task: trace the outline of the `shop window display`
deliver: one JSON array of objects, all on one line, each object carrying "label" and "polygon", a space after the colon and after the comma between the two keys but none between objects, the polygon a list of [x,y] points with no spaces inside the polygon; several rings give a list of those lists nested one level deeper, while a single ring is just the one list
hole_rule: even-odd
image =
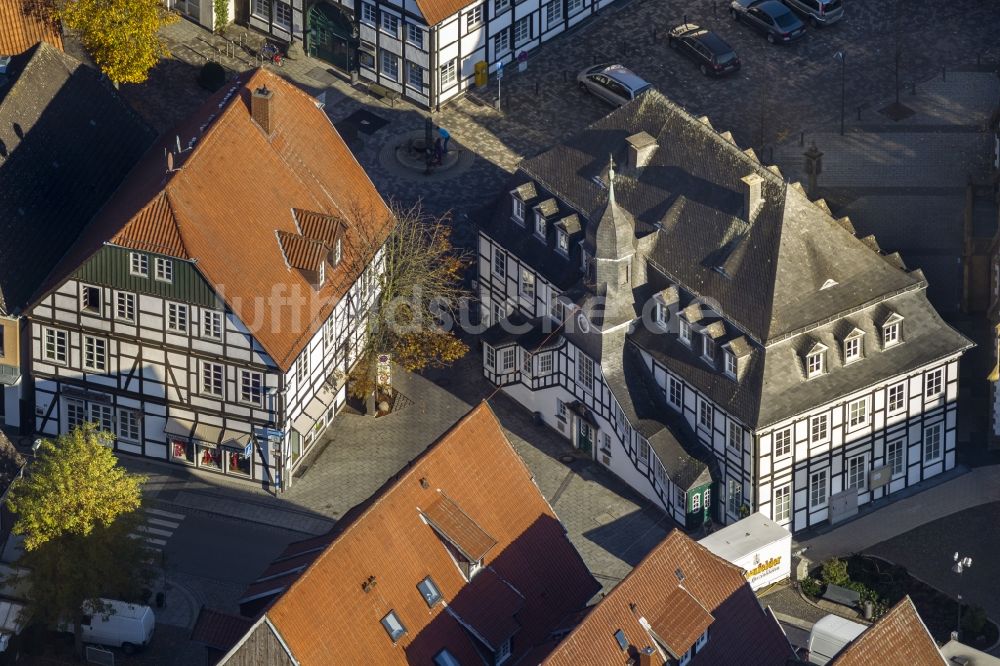
[{"label": "shop window display", "polygon": [[222,458],[217,448],[213,446],[198,445],[198,465],[204,468],[221,469],[222,463]]},{"label": "shop window display", "polygon": [[243,452],[231,452],[229,455],[228,471],[234,474],[249,476],[251,471],[251,458],[243,455]]},{"label": "shop window display", "polygon": [[192,442],[178,439],[171,439],[170,442],[171,457],[176,461],[184,462],[190,464],[194,464],[194,448]]}]

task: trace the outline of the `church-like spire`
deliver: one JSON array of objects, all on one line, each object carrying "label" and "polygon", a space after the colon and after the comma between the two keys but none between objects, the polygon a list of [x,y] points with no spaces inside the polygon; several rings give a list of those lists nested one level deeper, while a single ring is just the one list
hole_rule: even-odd
[{"label": "church-like spire", "polygon": [[616,205],[614,190],[614,179],[615,175],[614,170],[614,164],[613,155],[609,155],[609,168],[608,177],[609,199],[609,205],[613,206]]}]

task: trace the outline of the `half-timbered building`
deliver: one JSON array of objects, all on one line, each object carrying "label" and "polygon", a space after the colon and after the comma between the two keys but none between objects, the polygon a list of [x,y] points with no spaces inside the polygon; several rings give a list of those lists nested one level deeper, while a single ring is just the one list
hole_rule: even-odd
[{"label": "half-timbered building", "polygon": [[695,118],[657,92],[650,92],[551,150],[523,163],[480,235],[478,289],[486,331],[483,337],[484,371],[491,380],[682,523],[694,528],[708,518],[727,523],[756,510],[794,531],[848,516],[859,506],[916,484],[955,466],[959,358],[971,343],[943,322],[927,301],[922,272],[907,269],[898,255],[881,253],[873,237],[857,238],[848,219],[834,219],[824,201],[810,201],[799,184],[791,184],[702,118]]},{"label": "half-timbered building", "polygon": [[320,0],[311,3],[300,0],[244,0],[250,4],[246,11],[249,25],[284,41],[295,40],[303,44],[307,54],[328,62],[343,72],[358,72],[362,79],[380,84],[425,107],[436,107],[473,86],[478,62],[492,72],[541,44],[598,12],[614,0]]},{"label": "half-timbered building", "polygon": [[345,400],[344,379],[363,336],[365,314],[376,293],[375,260],[358,276],[352,224],[378,225],[366,238],[376,237],[389,228],[390,212],[315,100],[273,74],[262,70],[246,73],[223,88],[192,117],[151,148],[59,266],[30,312],[36,430],[50,436],[89,420],[116,434],[115,449],[286,487],[305,454]]},{"label": "half-timbered building", "polygon": [[[15,19],[22,14],[22,3],[0,2],[0,184],[0,227],[3,237],[0,252],[0,423],[28,434],[33,430],[30,367],[29,323],[25,316],[35,294],[92,217],[156,138],[154,133],[101,75],[44,40],[20,52],[29,39],[51,38],[51,27],[31,20],[18,29]],[[13,58],[4,59],[5,48]]]}]

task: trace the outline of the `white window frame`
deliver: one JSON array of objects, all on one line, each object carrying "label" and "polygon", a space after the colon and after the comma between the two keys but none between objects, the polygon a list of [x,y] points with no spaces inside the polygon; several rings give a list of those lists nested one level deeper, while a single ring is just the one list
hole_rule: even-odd
[{"label": "white window frame", "polygon": [[53,328],[44,328],[43,343],[43,358],[47,361],[54,363],[66,365],[68,359],[68,351],[69,343],[68,332]]},{"label": "white window frame", "polygon": [[725,374],[732,378],[736,378],[738,373],[738,361],[734,353],[727,349],[724,350]]},{"label": "white window frame", "polygon": [[669,313],[667,306],[663,303],[659,301],[655,303],[654,316],[656,324],[662,329],[666,330],[668,326]]},{"label": "white window frame", "polygon": [[[405,61],[406,79],[406,85],[415,89],[422,89],[424,85],[424,68],[417,63],[407,60]],[[415,80],[416,78],[420,80]]]},{"label": "white window frame", "polygon": [[519,198],[516,194],[512,194],[512,218],[516,221],[523,222],[524,220],[526,205],[524,201]]},{"label": "white window frame", "polygon": [[65,422],[66,430],[70,431],[82,425],[88,421],[86,403],[82,401],[73,399],[64,399],[63,404],[65,408]]},{"label": "white window frame", "polygon": [[280,0],[277,0],[274,8],[274,24],[287,30],[291,29],[293,17],[293,11],[291,5]]},{"label": "white window frame", "polygon": [[740,508],[743,504],[743,483],[734,479],[727,479],[727,504],[726,508],[728,514],[734,517],[739,517]]},{"label": "white window frame", "polygon": [[535,213],[535,218],[534,233],[537,238],[544,240],[546,239],[547,225],[547,221],[540,211],[536,210]]},{"label": "white window frame", "polygon": [[[906,461],[907,449],[904,438],[898,438],[887,443],[886,448],[886,466],[890,468],[891,479],[899,478],[905,475],[907,465]],[[897,472],[897,462],[899,468]]]},{"label": "white window frame", "polygon": [[698,405],[699,409],[698,418],[698,425],[712,432],[714,415],[713,405],[709,401],[699,398]]},{"label": "white window frame", "polygon": [[848,458],[846,462],[845,489],[857,489],[860,493],[867,490],[867,474],[868,470],[867,461],[867,455],[862,454]]},{"label": "white window frame", "polygon": [[219,398],[225,398],[225,368],[223,364],[210,361],[202,361],[201,376],[201,393],[204,395]]},{"label": "white window frame", "polygon": [[691,324],[683,317],[678,318],[679,324],[679,339],[685,344],[690,347],[691,345]]},{"label": "white window frame", "polygon": [[379,27],[380,31],[398,39],[399,33],[399,26],[400,20],[399,16],[386,11],[382,10],[381,15],[381,19],[379,23]]},{"label": "white window frame", "polygon": [[774,457],[778,459],[786,457],[792,453],[793,446],[792,437],[792,427],[788,427],[773,431],[772,438],[772,449]]},{"label": "white window frame", "polygon": [[214,340],[221,340],[223,336],[223,319],[222,312],[206,308],[202,308],[202,337]]},{"label": "white window frame", "polygon": [[[517,48],[531,40],[531,14],[514,21],[512,28],[512,40],[515,48]],[[519,32],[521,28],[527,29],[519,36]]]},{"label": "white window frame", "polygon": [[691,501],[690,512],[700,511],[702,509],[701,502],[701,495],[698,493],[692,493],[691,497]]},{"label": "white window frame", "polygon": [[668,384],[667,397],[669,404],[679,410],[683,408],[683,383],[678,379],[672,375],[669,375],[667,380]]},{"label": "white window frame", "polygon": [[88,421],[96,424],[101,431],[106,432],[113,435],[115,433],[114,416],[114,411],[112,405],[98,402],[88,402]]},{"label": "white window frame", "polygon": [[83,335],[83,345],[82,364],[84,369],[93,372],[106,372],[108,361],[108,343],[107,339],[89,335]]},{"label": "white window frame", "polygon": [[[809,420],[809,440],[811,444],[823,442],[828,440],[830,436],[829,415],[825,413],[812,416]],[[822,428],[818,436],[817,431],[820,424]]]},{"label": "white window frame", "polygon": [[308,380],[310,372],[310,360],[308,350],[307,348],[296,358],[296,379],[300,387]]},{"label": "white window frame", "polygon": [[103,311],[102,305],[103,297],[103,289],[99,286],[80,283],[80,310],[97,316],[101,316]]},{"label": "white window frame", "polygon": [[147,278],[149,277],[149,266],[148,255],[137,252],[130,252],[130,275],[138,277]]},{"label": "white window frame", "polygon": [[715,340],[706,332],[702,334],[702,359],[710,363],[714,363],[715,359]]},{"label": "white window frame", "polygon": [[[809,476],[809,486],[808,490],[809,506],[810,510],[820,509],[824,508],[828,505],[829,497],[829,471],[825,469],[811,472]],[[817,483],[817,479],[822,481],[821,487],[822,493],[818,492],[820,489]]]},{"label": "white window frame", "polygon": [[510,8],[511,4],[511,0],[494,0],[494,16]]},{"label": "white window frame", "polygon": [[596,375],[595,363],[593,359],[579,351],[577,353],[577,380],[587,393],[593,393]]},{"label": "white window frame", "polygon": [[847,405],[847,424],[849,430],[855,430],[867,426],[869,422],[871,414],[869,397],[865,396],[851,401]]},{"label": "white window frame", "polygon": [[117,410],[117,438],[121,441],[134,444],[139,444],[141,437],[141,411],[134,409],[119,407]]},{"label": "white window frame", "polygon": [[586,4],[585,0],[568,0],[567,5],[567,15],[571,17],[583,10]]},{"label": "white window frame", "polygon": [[816,350],[806,355],[806,374],[807,378],[812,378],[823,375],[826,367],[825,358],[825,350]]},{"label": "white window frame", "polygon": [[528,378],[533,377],[533,354],[525,348],[522,352],[522,375]]},{"label": "white window frame", "polygon": [[[379,71],[381,75],[395,82],[399,82],[399,56],[385,49],[380,49],[379,54]],[[387,17],[387,14],[382,15]]]},{"label": "white window frame", "polygon": [[457,84],[458,74],[457,59],[451,59],[440,66],[440,73],[441,89]]},{"label": "white window frame", "polygon": [[854,334],[846,338],[844,342],[844,353],[845,365],[861,359],[863,347],[863,335],[859,334]]},{"label": "white window frame", "polygon": [[929,400],[939,398],[944,392],[944,368],[940,367],[933,370],[928,371],[925,376],[924,393],[925,398]]},{"label": "white window frame", "polygon": [[514,346],[509,346],[499,349],[500,355],[499,360],[500,364],[499,369],[500,372],[512,372],[514,369],[516,364],[517,348]]},{"label": "white window frame", "polygon": [[136,294],[129,292],[120,291],[116,292],[115,315],[117,320],[132,323],[136,323],[136,317],[137,301]]},{"label": "white window frame", "polygon": [[554,365],[553,362],[553,357],[551,352],[546,352],[538,354],[538,369],[539,375],[547,375],[552,373]]},{"label": "white window frame", "polygon": [[485,13],[485,4],[481,4],[471,8],[465,15],[466,23],[466,34],[482,27],[484,23]]},{"label": "white window frame", "polygon": [[901,329],[901,321],[894,321],[883,326],[882,331],[882,336],[883,348],[888,348],[896,345],[901,342],[901,337],[900,333]]},{"label": "white window frame", "polygon": [[162,257],[156,257],[154,261],[155,273],[155,280],[160,282],[171,283],[173,282],[173,261],[170,259]]},{"label": "white window frame", "polygon": [[778,522],[785,522],[789,520],[791,516],[791,484],[787,483],[774,488],[773,501],[772,519]]},{"label": "white window frame", "polygon": [[510,30],[507,28],[502,28],[494,36],[494,56],[498,56],[508,52],[511,48],[510,41]]},{"label": "white window frame", "polygon": [[167,302],[167,331],[180,334],[187,334],[189,329],[189,320],[190,310],[187,304],[172,302]]},{"label": "white window frame", "polygon": [[519,282],[519,293],[521,297],[534,300],[536,291],[536,282],[534,273],[523,268],[521,270],[521,278]]},{"label": "white window frame", "polygon": [[887,399],[886,397],[887,410],[889,414],[894,414],[905,410],[907,402],[907,392],[906,381],[889,386],[887,389]]},{"label": "white window frame", "polygon": [[378,16],[376,6],[373,4],[366,2],[361,2],[361,22],[372,26],[376,26]]},{"label": "white window frame", "polygon": [[[924,427],[923,432],[923,443],[922,447],[924,459],[923,463],[934,463],[943,459],[944,455],[944,435],[943,422],[938,422]],[[930,433],[934,433],[933,440]]]},{"label": "white window frame", "polygon": [[492,272],[497,278],[506,279],[507,257],[506,252],[495,247],[494,250],[492,266]]},{"label": "white window frame", "polygon": [[[241,369],[240,376],[240,385],[239,392],[240,402],[244,404],[262,407],[264,403],[264,397],[266,390],[264,376],[262,372],[249,370],[245,369]],[[254,397],[255,383],[259,386],[256,390],[258,394],[256,398]]]},{"label": "white window frame", "polygon": [[496,370],[496,349],[488,344],[484,343],[484,360],[486,367],[492,370]]},{"label": "white window frame", "polygon": [[545,5],[546,19],[546,26],[551,29],[554,25],[563,21],[563,17],[562,0],[553,0]]},{"label": "white window frame", "polygon": [[419,25],[412,23],[406,23],[406,41],[410,44],[422,50],[424,47],[424,31]]},{"label": "white window frame", "polygon": [[727,427],[727,446],[734,451],[742,451],[743,445],[742,429],[736,421],[729,419]]}]

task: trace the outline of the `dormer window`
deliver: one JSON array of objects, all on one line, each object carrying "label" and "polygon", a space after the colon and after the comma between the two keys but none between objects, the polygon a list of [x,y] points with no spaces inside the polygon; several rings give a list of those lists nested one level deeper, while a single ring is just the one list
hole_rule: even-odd
[{"label": "dormer window", "polygon": [[691,327],[689,322],[683,318],[679,318],[679,339],[685,344],[689,346],[691,345]]},{"label": "dormer window", "polygon": [[715,343],[708,333],[702,335],[702,358],[709,362],[714,362],[715,358]]},{"label": "dormer window", "polygon": [[888,348],[897,344],[902,341],[901,336],[901,327],[902,317],[897,314],[893,313],[885,322],[882,327],[882,332],[883,348]]},{"label": "dormer window", "polygon": [[504,663],[510,658],[512,651],[512,639],[508,638],[498,646],[494,656],[494,663],[498,666],[503,663]]},{"label": "dormer window", "polygon": [[569,249],[569,238],[566,232],[561,229],[557,229],[557,242],[556,246],[558,251],[564,255],[568,255]]},{"label": "dormer window", "polygon": [[517,222],[523,224],[525,217],[525,203],[516,195],[512,195],[512,218]]},{"label": "dormer window", "polygon": [[335,245],[333,253],[332,262],[334,266],[338,266],[342,258],[342,243],[340,238],[338,238]]},{"label": "dormer window", "polygon": [[536,210],[535,215],[535,235],[540,238],[544,240],[546,236],[546,220],[542,213]]},{"label": "dormer window", "polygon": [[321,261],[319,266],[318,285],[321,286],[325,284],[326,280],[326,261]]},{"label": "dormer window", "polygon": [[844,341],[844,361],[846,365],[862,358],[863,350],[863,332],[856,328]]},{"label": "dormer window", "polygon": [[663,329],[667,329],[667,323],[669,316],[668,308],[663,302],[657,302],[655,306],[655,320],[658,326]]},{"label": "dormer window", "polygon": [[826,347],[817,343],[809,352],[806,356],[806,372],[807,378],[813,378],[824,374],[826,370]]},{"label": "dormer window", "polygon": [[725,350],[724,353],[725,369],[725,373],[732,378],[736,378],[738,373],[738,361],[735,355],[730,350]]}]

